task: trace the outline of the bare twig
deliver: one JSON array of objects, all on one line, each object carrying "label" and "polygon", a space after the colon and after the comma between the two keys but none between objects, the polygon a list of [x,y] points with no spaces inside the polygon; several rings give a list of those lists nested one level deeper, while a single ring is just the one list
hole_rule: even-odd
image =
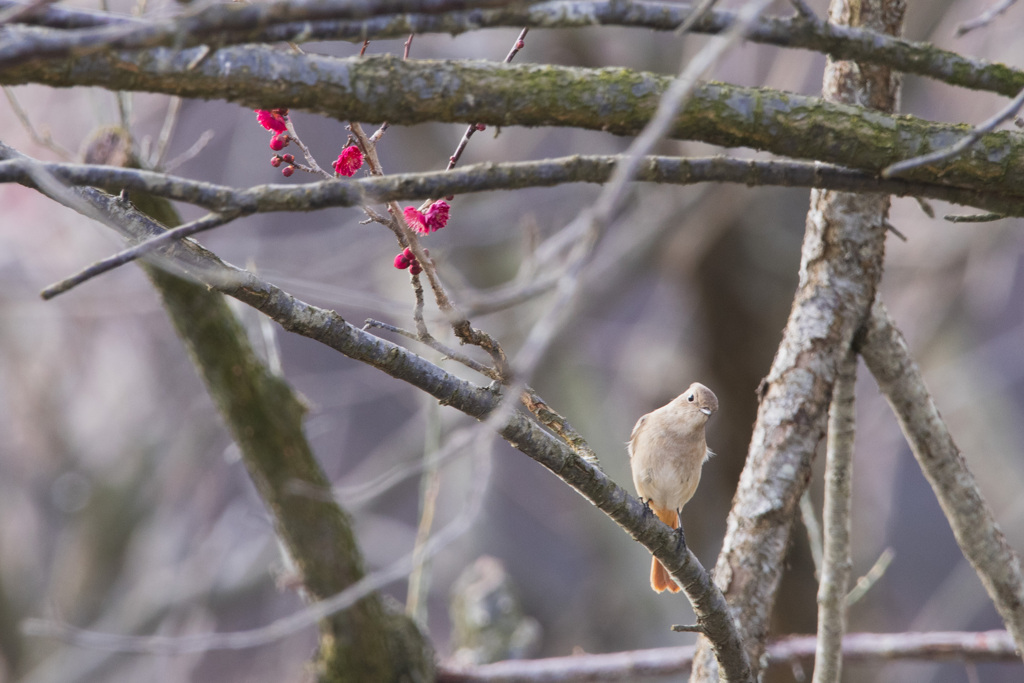
[{"label": "bare twig", "polygon": [[182,100],[180,97],[172,96],[169,101],[163,124],[159,133],[155,147],[151,156],[147,161],[149,167],[157,169],[161,168],[171,139],[177,122]]},{"label": "bare twig", "polygon": [[690,32],[695,25],[709,15],[718,0],[699,0],[699,4],[697,4],[684,20],[674,31],[675,36],[680,36]]},{"label": "bare twig", "polygon": [[864,597],[867,593],[885,573],[893,560],[895,556],[895,552],[891,547],[887,547],[879,556],[869,570],[864,575],[857,579],[854,586],[845,597],[846,606],[850,607]]},{"label": "bare twig", "polygon": [[[581,654],[543,659],[507,661],[475,666],[441,665],[437,683],[511,683],[567,681],[587,681],[593,683],[609,681],[626,681],[684,674],[691,668],[695,647],[691,646],[674,647],[600,654]],[[973,662],[1012,662],[1017,659],[1013,642],[1006,631],[987,632],[857,633],[845,635],[842,642],[844,659],[861,662],[874,662],[894,660],[925,661],[961,659]],[[814,657],[816,636],[789,636],[769,643],[765,655],[767,664],[779,667]]]},{"label": "bare twig", "polygon": [[829,414],[827,441],[823,525],[825,530],[823,562],[818,592],[818,639],[815,656],[813,683],[839,683],[842,667],[842,640],[846,627],[847,590],[852,564],[850,546],[850,524],[855,413],[854,408],[857,355],[851,350],[842,361],[837,373]]},{"label": "bare twig", "polygon": [[55,141],[48,131],[38,131],[27,114],[21,106],[13,90],[8,86],[3,86],[3,91],[17,118],[32,140],[37,144],[47,148],[56,153],[62,159],[72,159],[75,155]]},{"label": "bare twig", "polygon": [[823,535],[810,494],[810,490],[805,490],[799,502],[801,518],[807,533],[809,547],[813,561],[815,577],[820,581],[823,557]]},{"label": "bare twig", "polygon": [[164,168],[167,172],[172,171],[198,155],[214,137],[213,129],[209,129],[204,131],[188,149],[166,163]]},{"label": "bare twig", "polygon": [[955,37],[960,37],[971,31],[988,25],[996,18],[1012,6],[1017,0],[1000,0],[993,4],[978,16],[970,20],[963,22],[956,27],[955,32]]},{"label": "bare twig", "polygon": [[975,144],[986,134],[990,132],[1003,122],[1013,117],[1024,104],[1024,89],[1023,88],[1010,103],[996,114],[973,129],[956,143],[946,148],[931,153],[892,164],[881,171],[882,177],[895,177],[915,168],[934,164],[954,158]]},{"label": "bare twig", "polygon": [[467,531],[476,511],[472,510],[459,516],[431,538],[423,548],[408,554],[384,569],[368,574],[338,594],[310,605],[299,611],[258,628],[243,631],[199,634],[180,636],[131,636],[97,632],[77,628],[66,623],[39,619],[29,619],[22,623],[23,632],[32,636],[52,638],[81,647],[120,652],[159,655],[174,655],[221,650],[249,649],[272,643],[316,625],[319,621],[344,610],[387,585],[408,575],[412,569],[415,555],[435,554]]},{"label": "bare twig", "polygon": [[290,117],[285,117],[288,134],[300,149],[309,165],[313,170],[313,172],[326,180],[335,180],[335,176],[321,168],[316,161],[312,153],[298,135],[295,129]]},{"label": "bare twig", "polygon": [[442,343],[428,332],[424,334],[418,331],[415,332],[373,319],[366,319],[363,329],[377,328],[384,329],[412,340],[423,343],[441,354],[444,358],[454,360],[490,379],[500,380],[497,371],[492,367],[486,365]]},{"label": "bare twig", "polygon": [[146,241],[99,261],[72,276],[45,288],[41,293],[41,297],[48,300],[73,288],[95,277],[134,260],[154,250],[191,235],[220,226],[237,218],[239,214],[225,214],[213,213],[167,231]]},{"label": "bare twig", "polygon": [[[473,123],[468,126],[456,148],[456,149],[450,157],[446,170],[450,171],[454,168],[460,159],[472,136],[477,130],[482,130],[481,124]],[[523,47],[525,43],[525,38],[528,32],[529,28],[523,28],[513,46],[505,58],[503,63],[510,63]]]},{"label": "bare twig", "polygon": [[441,436],[441,421],[440,406],[431,400],[426,409],[426,429],[422,459],[424,464],[424,471],[420,484],[420,500],[419,521],[414,542],[413,561],[413,568],[408,580],[408,588],[406,602],[406,614],[420,624],[427,624],[427,605],[426,596],[429,583],[429,558],[423,555],[434,523],[441,480],[436,452],[440,448]]},{"label": "bare twig", "polygon": [[793,6],[798,16],[805,20],[812,20],[817,21],[817,17],[811,7],[807,4],[806,0],[789,0],[791,5]]}]

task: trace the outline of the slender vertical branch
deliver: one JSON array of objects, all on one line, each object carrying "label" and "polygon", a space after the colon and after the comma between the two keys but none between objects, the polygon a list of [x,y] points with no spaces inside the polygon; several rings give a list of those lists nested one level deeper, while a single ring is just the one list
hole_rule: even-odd
[{"label": "slender vertical branch", "polygon": [[426,425],[424,443],[423,464],[424,470],[420,483],[420,513],[413,553],[413,569],[408,581],[408,590],[406,604],[406,614],[421,624],[425,624],[427,619],[426,600],[427,589],[429,585],[429,558],[425,553],[435,519],[438,495],[440,490],[440,464],[438,456],[441,438],[441,420],[440,407],[434,400],[429,400],[426,409]]},{"label": "slender vertical branch", "polygon": [[838,371],[829,413],[826,462],[823,522],[825,531],[823,559],[818,594],[818,632],[813,683],[839,683],[842,667],[842,641],[846,628],[846,597],[852,566],[850,547],[852,466],[855,426],[855,388],[857,357],[852,350],[843,360]]},{"label": "slender vertical branch", "polygon": [[809,490],[805,490],[800,500],[800,509],[801,519],[807,532],[808,542],[814,566],[815,577],[820,580],[824,552],[823,547],[821,526],[817,518]]}]

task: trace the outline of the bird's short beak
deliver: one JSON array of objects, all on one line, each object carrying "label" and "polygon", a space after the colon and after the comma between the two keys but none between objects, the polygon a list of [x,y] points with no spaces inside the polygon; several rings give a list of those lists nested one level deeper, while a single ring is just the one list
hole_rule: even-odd
[{"label": "bird's short beak", "polygon": [[709,408],[700,408],[700,412],[704,413],[705,415],[709,416],[712,414],[712,410]]}]

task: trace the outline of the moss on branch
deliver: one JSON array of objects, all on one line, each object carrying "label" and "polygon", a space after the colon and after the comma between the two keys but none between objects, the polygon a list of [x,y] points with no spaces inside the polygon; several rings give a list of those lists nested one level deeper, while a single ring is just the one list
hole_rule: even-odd
[{"label": "moss on branch", "polygon": [[[665,76],[619,68],[588,69],[543,65],[497,65],[489,62],[409,60],[388,57],[340,59],[290,53],[261,45],[220,49],[204,59],[198,50],[157,49],[130,53],[89,55],[68,63],[56,61],[27,64],[0,72],[0,82],[10,84],[34,82],[59,87],[94,85],[111,89],[169,93],[190,98],[230,100],[251,108],[292,107],[343,120],[383,121],[401,125],[430,121],[457,122],[475,121],[498,126],[560,126],[602,130],[618,135],[636,135],[651,117],[669,80]],[[731,147],[750,147],[788,157],[827,162],[874,173],[895,162],[948,147],[968,132],[967,126],[937,123],[910,116],[896,116],[777,90],[708,83],[699,87],[674,126],[671,136]],[[1002,131],[987,134],[963,154],[939,165],[920,167],[905,175],[907,179],[1024,197],[1024,134]]]}]

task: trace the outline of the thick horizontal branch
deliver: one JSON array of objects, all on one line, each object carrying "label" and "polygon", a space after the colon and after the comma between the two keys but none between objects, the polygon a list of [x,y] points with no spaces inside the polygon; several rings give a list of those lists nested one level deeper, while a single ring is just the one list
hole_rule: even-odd
[{"label": "thick horizontal branch", "polygon": [[[96,85],[115,90],[150,91],[204,99],[227,99],[253,108],[294,107],[343,120],[382,121],[405,125],[430,121],[461,122],[472,121],[501,126],[567,126],[608,131],[620,135],[636,135],[651,117],[670,78],[626,69],[588,69],[534,65],[497,65],[485,62],[399,60],[391,57],[334,59],[251,46],[222,49],[193,65],[202,55],[196,50],[175,51],[161,48],[133,53],[93,55],[62,62],[33,63],[0,71],[0,82],[11,84],[34,82],[55,86]],[[813,159],[874,173],[897,161],[949,146],[969,133],[969,127],[935,123],[909,116],[895,116],[775,90],[710,83],[698,87],[670,133],[674,138],[698,140],[728,147],[746,146],[793,158]],[[1018,178],[1024,176],[1024,135],[1002,130],[982,136],[969,151],[943,164],[910,170],[905,179],[1024,197]]]},{"label": "thick horizontal branch", "polygon": [[[150,23],[127,17],[53,7],[37,12],[31,22],[54,28],[89,30],[43,34],[28,32],[12,33],[5,49],[0,51],[0,62],[39,56],[41,51],[32,42],[44,36],[49,56],[67,55],[84,45],[118,45],[112,39],[138,47],[176,44],[188,48],[208,41],[215,32],[217,45],[257,42],[328,40],[354,40],[403,37],[411,33],[445,33],[454,35],[484,28],[516,27],[547,28],[586,28],[596,26],[620,26],[666,31],[676,30],[693,12],[692,6],[655,2],[581,2],[574,0],[517,5],[425,14],[426,2],[408,2],[404,13],[369,16],[365,5],[361,19],[353,20],[349,1],[332,3],[294,3],[286,15],[273,3],[230,9],[210,8],[193,16]],[[863,29],[837,25],[798,16],[794,17],[764,17],[756,21],[746,38],[754,42],[821,52],[838,59],[886,65],[897,71],[933,78],[954,85],[1011,96],[1024,87],[1024,72],[1001,64],[963,56],[925,43],[908,41]],[[733,11],[716,9],[708,12],[692,27],[693,32],[715,34],[727,31],[737,18]],[[18,4],[9,0],[0,0],[0,9]],[[109,27],[130,25],[132,30],[111,31]],[[265,18],[273,12],[279,17],[271,23]]]},{"label": "thick horizontal branch", "polygon": [[[150,171],[84,164],[47,163],[39,166],[65,183],[97,187],[115,193],[125,189],[190,203],[213,211],[247,214],[286,211],[309,211],[397,200],[420,200],[441,196],[499,190],[546,187],[575,182],[607,183],[620,157],[611,155],[575,156],[530,162],[482,163],[448,171],[425,172],[299,184],[270,184],[241,189]],[[881,178],[869,173],[827,164],[768,160],[744,160],[725,157],[687,158],[654,156],[641,163],[634,177],[639,181],[682,185],[709,182],[724,182],[758,186],[801,187],[931,198],[981,208],[1008,216],[1024,216],[1024,199],[924,182]],[[13,159],[0,162],[0,183],[15,182],[32,186],[32,163]]]},{"label": "thick horizontal branch", "polygon": [[0,67],[6,67],[32,60],[75,56],[99,50],[127,50],[161,46],[190,47],[198,45],[225,45],[264,41],[263,32],[268,26],[284,23],[324,20],[361,20],[376,16],[390,14],[447,12],[476,7],[503,6],[507,1],[497,0],[338,0],[331,2],[320,0],[282,0],[277,2],[250,4],[216,4],[172,18],[139,22],[114,21],[108,24],[56,31],[51,29],[34,29],[23,31],[10,31],[0,46]]},{"label": "thick horizontal branch", "polygon": [[[687,672],[691,666],[695,648],[691,646],[674,647],[604,654],[589,654],[531,660],[508,661],[476,666],[440,666],[437,683],[523,683],[529,681],[552,683],[556,681],[625,681],[648,677],[677,675]],[[843,658],[850,661],[912,660],[933,661],[953,659],[976,662],[1011,662],[1018,659],[1012,639],[1006,631],[956,632],[858,633],[844,635],[842,642]],[[809,659],[815,655],[816,636],[791,636],[768,643],[765,656],[769,665],[784,665],[800,659]]]}]

